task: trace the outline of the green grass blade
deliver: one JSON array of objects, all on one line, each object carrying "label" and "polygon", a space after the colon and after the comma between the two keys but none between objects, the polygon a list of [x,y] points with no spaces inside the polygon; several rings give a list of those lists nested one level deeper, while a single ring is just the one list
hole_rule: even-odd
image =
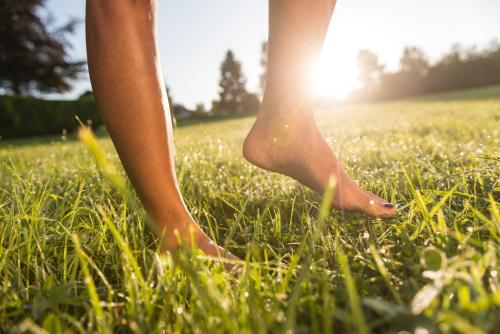
[{"label": "green grass blade", "polygon": [[354,323],[357,329],[357,333],[365,334],[369,333],[369,328],[367,325],[362,309],[359,296],[356,287],[351,271],[349,266],[347,256],[338,248],[336,258],[342,272],[345,285],[346,285],[349,299],[350,306]]},{"label": "green grass blade", "polygon": [[98,295],[96,286],[93,280],[88,267],[86,259],[86,256],[81,247],[79,239],[77,235],[73,233],[72,238],[76,253],[80,263],[84,276],[84,281],[87,287],[92,307],[94,311],[99,331],[106,333],[111,333],[111,331],[107,325],[103,310],[100,304],[100,300]]}]

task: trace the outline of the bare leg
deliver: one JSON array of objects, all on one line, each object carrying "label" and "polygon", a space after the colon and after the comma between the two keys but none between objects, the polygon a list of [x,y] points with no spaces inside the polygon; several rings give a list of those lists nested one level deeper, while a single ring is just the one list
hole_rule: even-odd
[{"label": "bare leg", "polygon": [[377,217],[393,217],[396,213],[395,206],[362,189],[349,177],[320,133],[314,120],[311,87],[309,79],[312,64],[318,59],[335,4],[335,0],[269,0],[269,41],[268,74],[263,102],[255,123],[245,141],[243,153],[247,160],[262,168],[287,175],[297,180],[320,194],[324,192],[330,175],[334,175],[337,181],[333,202],[334,206],[343,210],[360,212]]},{"label": "bare leg", "polygon": [[211,242],[194,221],[187,209],[180,194],[175,172],[171,124],[165,86],[160,73],[156,37],[156,2],[148,0],[134,1],[130,0],[114,1],[88,0],[86,20],[88,58],[91,81],[102,116],[126,171],[144,206],[160,233],[165,236],[163,243],[166,250],[175,250],[178,246],[177,234],[188,243],[192,241],[208,255],[219,256],[223,250]]}]

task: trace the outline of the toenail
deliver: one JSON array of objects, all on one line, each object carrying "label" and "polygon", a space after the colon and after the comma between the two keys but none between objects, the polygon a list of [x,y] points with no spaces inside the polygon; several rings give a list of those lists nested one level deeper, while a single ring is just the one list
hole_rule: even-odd
[{"label": "toenail", "polygon": [[382,205],[386,208],[390,208],[389,209],[395,208],[395,205],[390,203],[386,203]]}]

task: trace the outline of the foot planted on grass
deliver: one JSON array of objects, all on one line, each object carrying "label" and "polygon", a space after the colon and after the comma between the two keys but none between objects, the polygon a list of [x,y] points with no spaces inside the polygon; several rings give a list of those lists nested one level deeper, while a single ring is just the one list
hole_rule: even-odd
[{"label": "foot planted on grass", "polygon": [[164,252],[176,253],[180,248],[182,244],[202,251],[207,256],[215,259],[238,260],[240,259],[213,242],[194,221],[190,216],[180,221],[184,222],[173,228],[164,228],[163,230],[161,247]]}]

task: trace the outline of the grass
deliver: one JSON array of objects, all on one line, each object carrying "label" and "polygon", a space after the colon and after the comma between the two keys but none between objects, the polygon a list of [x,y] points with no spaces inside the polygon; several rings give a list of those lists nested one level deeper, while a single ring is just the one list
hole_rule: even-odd
[{"label": "grass", "polygon": [[282,332],[344,332],[479,333],[498,332],[500,325],[500,188],[500,94],[489,88],[493,95],[480,90],[462,95],[378,104],[348,105],[318,112],[318,120],[327,139],[355,179],[366,188],[403,206],[397,218],[385,221],[330,210],[318,196],[283,176],[267,173],[245,163],[239,149],[252,118],[185,126],[176,130],[177,168],[180,184],[190,210],[210,236],[246,261],[240,273],[225,273],[220,264],[211,262],[186,248],[175,261],[158,253],[158,243],[130,186],[121,184],[124,176],[109,139],[99,138],[93,152],[104,150],[97,163],[81,141],[59,138],[0,142],[0,332],[130,333],[211,332],[251,333]]}]

